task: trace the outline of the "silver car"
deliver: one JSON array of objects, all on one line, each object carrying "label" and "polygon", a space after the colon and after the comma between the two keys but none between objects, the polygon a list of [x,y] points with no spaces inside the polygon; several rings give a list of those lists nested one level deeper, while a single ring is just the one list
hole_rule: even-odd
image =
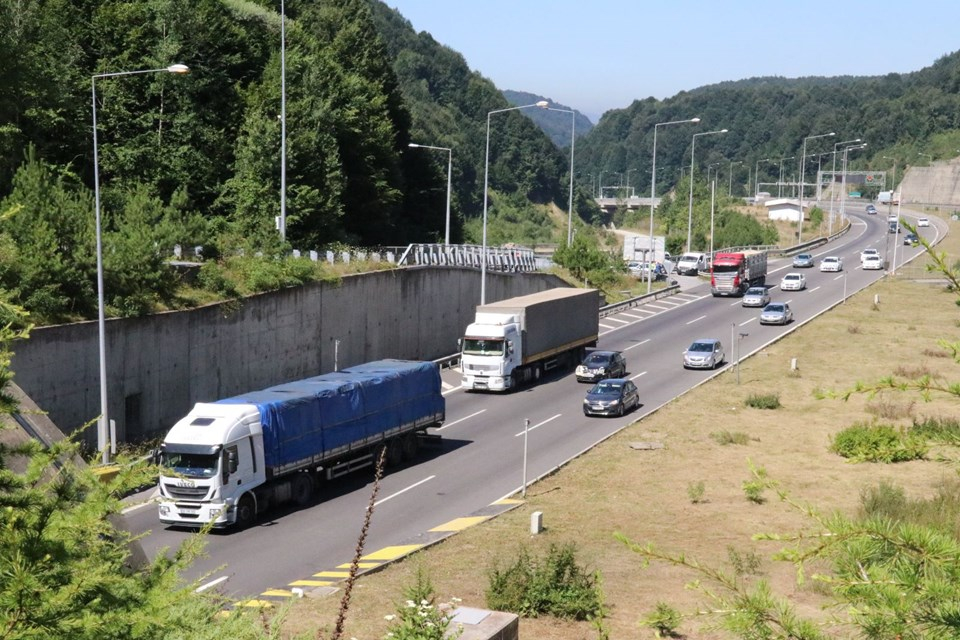
[{"label": "silver car", "polygon": [[768,291],[765,287],[750,287],[745,293],[742,299],[742,307],[763,307],[770,303],[771,299]]},{"label": "silver car", "polygon": [[794,257],[792,264],[794,268],[812,268],[814,265],[814,258],[812,254],[806,253],[801,253]]},{"label": "silver car", "polygon": [[792,321],[793,317],[792,311],[787,303],[769,303],[762,311],[760,317],[760,325],[773,324],[784,325],[788,324]]},{"label": "silver car", "polygon": [[683,364],[684,368],[714,369],[724,363],[725,355],[720,339],[710,338],[695,340],[683,354]]}]

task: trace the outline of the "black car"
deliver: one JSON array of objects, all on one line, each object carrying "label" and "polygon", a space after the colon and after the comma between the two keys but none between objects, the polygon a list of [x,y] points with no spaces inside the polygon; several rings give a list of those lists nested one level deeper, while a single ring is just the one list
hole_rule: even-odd
[{"label": "black car", "polygon": [[628,371],[624,357],[621,351],[598,351],[591,351],[576,369],[576,377],[579,382],[595,382],[602,379],[624,377]]},{"label": "black car", "polygon": [[905,235],[903,243],[905,245],[915,246],[919,244],[919,240],[918,236],[914,233],[909,233]]},{"label": "black car", "polygon": [[627,412],[639,406],[639,400],[638,389],[632,381],[622,378],[601,380],[589,390],[583,402],[583,411],[585,416],[602,415],[613,415],[622,416]]}]

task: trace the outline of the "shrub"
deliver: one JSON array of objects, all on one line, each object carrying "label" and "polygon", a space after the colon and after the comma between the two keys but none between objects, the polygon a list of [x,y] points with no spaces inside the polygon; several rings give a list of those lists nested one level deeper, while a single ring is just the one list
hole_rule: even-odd
[{"label": "shrub", "polygon": [[856,462],[868,461],[873,462],[900,462],[924,458],[928,450],[925,441],[918,437],[908,435],[901,429],[897,429],[890,425],[866,425],[858,423],[839,432],[832,440],[830,450],[837,454]]},{"label": "shrub", "polygon": [[748,443],[750,438],[746,433],[740,432],[731,432],[727,430],[721,430],[723,431],[711,433],[710,437],[722,446],[733,444],[744,445]]},{"label": "shrub", "polygon": [[703,481],[690,482],[687,487],[687,494],[693,504],[704,502],[705,485]]},{"label": "shrub", "polygon": [[541,560],[533,559],[526,548],[522,548],[515,562],[505,569],[494,568],[489,574],[489,585],[485,595],[489,609],[511,611],[525,617],[536,617],[542,614],[578,620],[587,620],[600,612],[601,604],[597,584],[599,576],[577,565],[575,545],[571,543],[561,546],[551,545],[546,557]]},{"label": "shrub", "polygon": [[394,640],[453,640],[462,636],[463,630],[461,626],[448,631],[450,621],[449,610],[458,600],[454,598],[453,603],[441,605],[435,603],[436,598],[433,586],[427,575],[418,567],[414,584],[404,590],[406,600],[404,604],[398,606],[395,614],[384,616],[390,623],[389,631],[385,637]]},{"label": "shrub", "polygon": [[868,403],[865,409],[870,413],[876,417],[888,420],[896,420],[908,417],[912,415],[915,404],[913,401],[902,403],[893,402],[881,399],[876,402]]},{"label": "shrub", "polygon": [[748,500],[757,504],[763,504],[766,500],[763,494],[770,484],[767,473],[764,467],[753,467],[751,464],[751,470],[753,474],[753,479],[743,481],[742,488]]},{"label": "shrub", "polygon": [[653,628],[657,637],[680,637],[677,631],[681,618],[680,612],[663,602],[658,602],[654,611],[647,615],[641,622],[642,625]]},{"label": "shrub", "polygon": [[759,409],[776,409],[781,406],[779,396],[778,394],[751,394],[745,401],[746,406]]},{"label": "shrub", "polygon": [[926,417],[919,421],[915,418],[909,430],[910,434],[931,441],[939,442],[947,444],[960,444],[960,420],[953,418]]},{"label": "shrub", "polygon": [[729,562],[737,576],[750,575],[761,575],[762,571],[762,561],[759,555],[753,552],[742,553],[738,551],[732,546],[728,546],[727,549]]}]

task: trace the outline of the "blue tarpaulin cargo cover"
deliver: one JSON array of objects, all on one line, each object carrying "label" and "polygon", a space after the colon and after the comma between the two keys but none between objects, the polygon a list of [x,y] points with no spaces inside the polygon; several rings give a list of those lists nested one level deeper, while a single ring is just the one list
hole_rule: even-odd
[{"label": "blue tarpaulin cargo cover", "polygon": [[267,469],[287,468],[302,461],[321,461],[330,456],[382,439],[382,434],[428,426],[439,426],[445,418],[445,405],[438,368],[431,362],[392,360],[381,360],[217,401],[226,404],[248,404],[257,406],[261,416]]}]

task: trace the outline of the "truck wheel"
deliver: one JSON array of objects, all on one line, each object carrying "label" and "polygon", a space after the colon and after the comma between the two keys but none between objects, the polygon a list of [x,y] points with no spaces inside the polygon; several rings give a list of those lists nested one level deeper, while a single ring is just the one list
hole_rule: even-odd
[{"label": "truck wheel", "polygon": [[542,373],[541,367],[538,365],[534,365],[533,368],[533,378],[534,382],[538,382],[540,380]]},{"label": "truck wheel", "polygon": [[254,499],[248,494],[242,497],[236,508],[236,524],[239,529],[246,529],[252,525],[256,518],[256,505]]},{"label": "truck wheel", "polygon": [[401,442],[397,438],[389,440],[385,445],[387,449],[386,454],[385,466],[389,468],[395,467],[400,465],[403,459],[403,450]]},{"label": "truck wheel", "polygon": [[293,502],[300,507],[306,506],[311,500],[313,496],[315,487],[312,477],[306,473],[298,473],[293,480],[292,491]]},{"label": "truck wheel", "polygon": [[409,433],[402,438],[401,446],[403,458],[407,460],[413,460],[417,455],[420,444],[419,438],[416,433]]}]

